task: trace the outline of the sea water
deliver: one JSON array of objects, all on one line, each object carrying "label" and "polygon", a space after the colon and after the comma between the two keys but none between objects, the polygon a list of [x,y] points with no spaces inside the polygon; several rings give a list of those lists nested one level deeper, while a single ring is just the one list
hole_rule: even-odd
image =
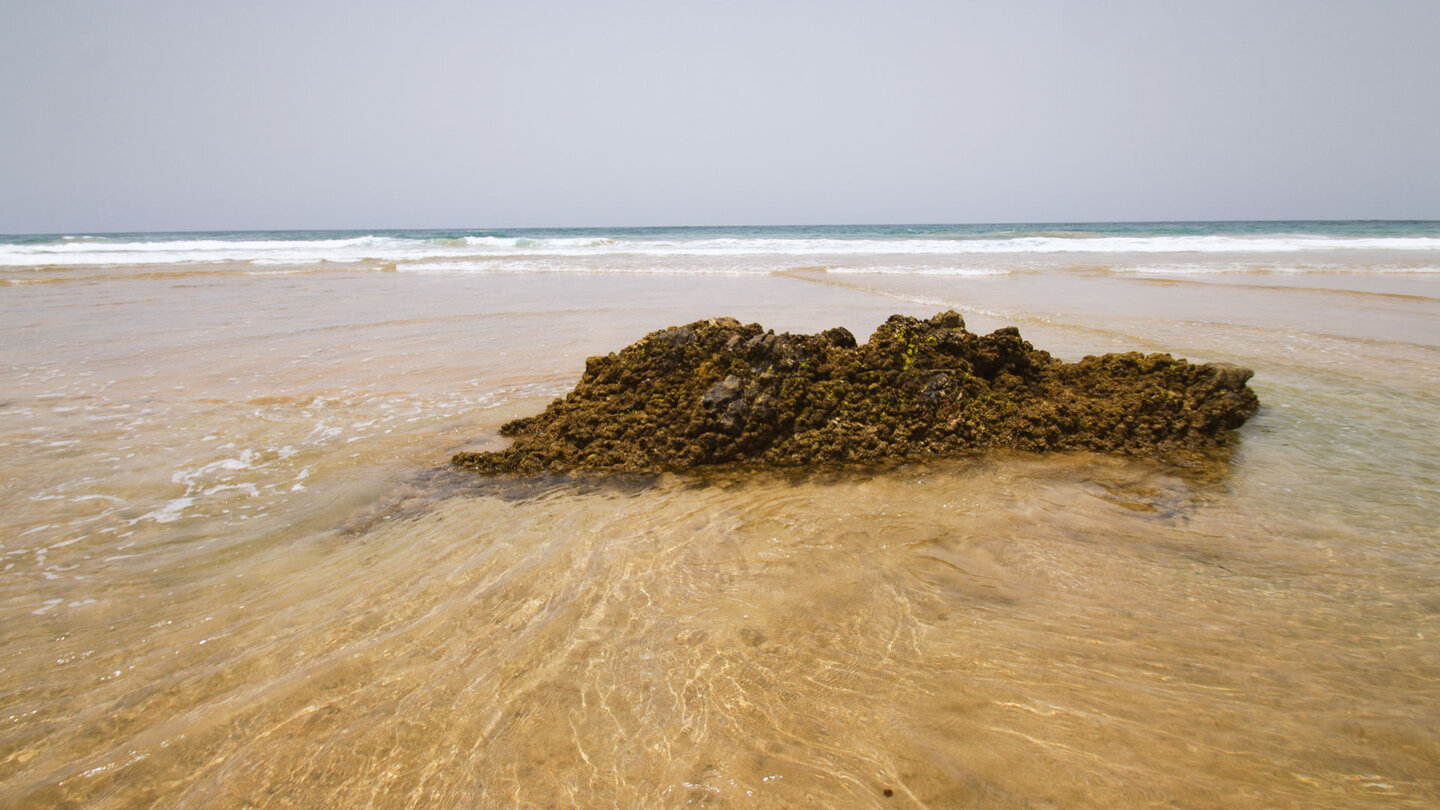
[{"label": "sea water", "polygon": [[[1421,807],[1440,803],[1440,223],[1303,222],[59,235],[0,237],[0,807],[441,806]],[[502,482],[448,471],[453,451],[500,446],[496,428],[566,392],[592,355],[617,350],[650,331],[720,314],[794,333],[844,325],[862,339],[893,312],[924,316],[955,308],[976,332],[1008,325],[1063,359],[1128,349],[1249,365],[1262,404],[1225,464],[1200,471],[1111,456],[988,454],[871,470]]]}]

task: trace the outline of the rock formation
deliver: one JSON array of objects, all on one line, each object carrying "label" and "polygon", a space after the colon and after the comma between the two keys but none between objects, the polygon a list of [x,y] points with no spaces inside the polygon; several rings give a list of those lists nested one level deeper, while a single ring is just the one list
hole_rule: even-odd
[{"label": "rock formation", "polygon": [[785,466],[865,462],[1003,448],[1033,451],[1080,450],[1161,456],[1221,445],[1259,408],[1256,396],[1246,385],[1252,371],[1228,364],[1194,364],[1163,354],[1115,353],[1066,364],[1033,347],[1011,326],[982,337],[966,330],[960,314],[950,311],[925,320],[895,314],[863,346],[843,327],[812,335],[778,334],[725,317],[654,332],[616,354],[590,358],[575,389],[537,415],[505,423],[500,432],[515,439],[509,448],[494,452],[456,454],[453,464],[487,473],[601,471],[650,473],[724,464]]}]

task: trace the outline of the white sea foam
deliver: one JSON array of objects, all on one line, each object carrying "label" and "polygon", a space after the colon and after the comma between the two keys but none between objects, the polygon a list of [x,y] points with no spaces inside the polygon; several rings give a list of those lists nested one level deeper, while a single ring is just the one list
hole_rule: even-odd
[{"label": "white sea foam", "polygon": [[[505,271],[516,265],[483,265],[494,260],[537,262],[544,259],[692,259],[788,257],[814,257],[816,264],[838,263],[846,257],[961,257],[994,254],[1292,254],[1320,251],[1440,251],[1440,238],[1428,236],[1354,237],[1273,234],[1261,236],[1211,235],[1090,236],[1074,235],[1032,235],[1012,237],[874,239],[737,237],[648,239],[617,237],[512,237],[482,236],[424,239],[373,235],[330,239],[222,240],[66,239],[36,243],[0,244],[0,267],[65,267],[243,263],[261,266],[378,263],[397,264],[397,268],[434,272],[447,262],[464,271]],[[664,263],[648,265],[619,263],[643,272],[666,272]],[[561,265],[566,270],[584,269]]]},{"label": "white sea foam", "polygon": [[431,241],[373,236],[347,238],[307,240],[130,240],[0,244],[0,266],[20,267],[31,266],[123,266],[210,263],[304,264],[325,261],[347,263],[379,258],[400,259],[421,258],[432,253],[437,247]]},{"label": "white sea foam", "polygon": [[158,523],[169,523],[178,520],[182,515],[185,509],[193,505],[196,500],[192,497],[187,496],[171,500],[163,507],[141,516],[140,520],[152,520]]}]

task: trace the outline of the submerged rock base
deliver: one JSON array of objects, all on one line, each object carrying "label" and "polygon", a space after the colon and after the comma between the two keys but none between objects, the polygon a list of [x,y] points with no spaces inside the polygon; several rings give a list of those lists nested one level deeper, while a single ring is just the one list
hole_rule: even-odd
[{"label": "submerged rock base", "polygon": [[734,463],[782,466],[869,462],[1000,448],[1034,451],[1081,450],[1160,456],[1228,444],[1233,432],[1258,410],[1258,400],[1246,384],[1252,371],[1228,364],[1194,364],[1163,354],[1110,354],[1066,364],[1029,345],[1012,326],[982,337],[966,330],[961,315],[950,310],[927,320],[892,315],[863,346],[843,327],[812,335],[779,334],[723,317],[652,333],[617,354],[588,358],[584,374],[570,395],[552,402],[541,414],[505,423],[500,432],[516,439],[509,448],[494,452],[456,454],[453,464],[487,473],[594,471],[652,473]]}]

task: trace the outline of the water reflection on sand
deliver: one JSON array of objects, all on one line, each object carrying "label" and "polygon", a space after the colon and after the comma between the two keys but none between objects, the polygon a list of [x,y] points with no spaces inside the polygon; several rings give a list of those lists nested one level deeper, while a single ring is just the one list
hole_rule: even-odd
[{"label": "water reflection on sand", "polygon": [[[1437,409],[1440,391],[1435,283],[1414,278],[1326,277],[1329,294],[1265,278],[1225,277],[1187,299],[1143,274],[1078,269],[1051,285],[1040,275],[963,278],[816,273],[750,277],[402,277],[392,273],[136,275],[7,288],[4,304],[0,471],[0,806],[720,806],[1401,807],[1440,803],[1440,599]],[[993,455],[881,470],[595,481],[483,482],[442,469],[452,450],[494,442],[495,427],[565,391],[589,354],[617,349],[650,329],[721,313],[801,332],[842,324],[863,337],[891,312],[927,315],[954,305],[980,330],[1016,322],[1028,339],[1065,357],[1126,347],[1250,365],[1265,409],[1247,426],[1233,459],[1195,470],[1092,455]]]}]

